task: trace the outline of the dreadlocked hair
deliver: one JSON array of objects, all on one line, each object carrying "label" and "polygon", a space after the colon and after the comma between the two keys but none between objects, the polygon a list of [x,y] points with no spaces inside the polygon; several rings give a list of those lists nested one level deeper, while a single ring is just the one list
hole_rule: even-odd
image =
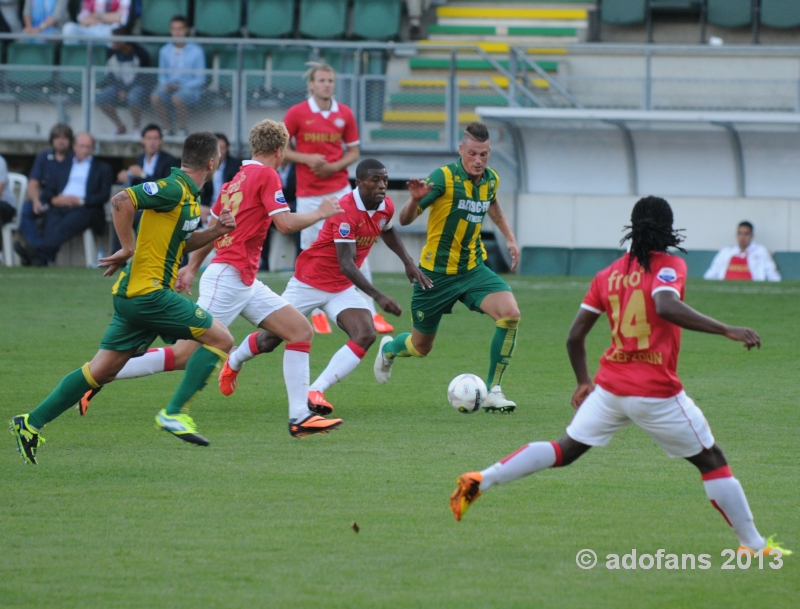
[{"label": "dreadlocked hair", "polygon": [[680,233],[683,229],[674,230],[672,226],[673,222],[673,213],[670,206],[666,200],[659,197],[649,196],[638,200],[632,211],[631,218],[631,225],[623,227],[630,231],[621,239],[620,246],[630,239],[631,243],[629,264],[631,259],[635,258],[646,272],[650,272],[650,252],[666,252],[668,247],[673,247],[684,253],[687,251],[679,245],[685,239]]}]

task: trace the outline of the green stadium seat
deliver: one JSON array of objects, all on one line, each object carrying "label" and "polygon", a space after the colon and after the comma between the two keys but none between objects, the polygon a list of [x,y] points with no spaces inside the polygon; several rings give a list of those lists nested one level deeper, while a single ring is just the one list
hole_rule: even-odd
[{"label": "green stadium seat", "polygon": [[[247,90],[252,91],[258,89],[262,86],[264,81],[265,57],[265,50],[262,46],[261,48],[244,48],[242,52],[242,69],[249,71],[258,71],[258,74],[249,74],[245,75],[247,82]],[[229,48],[219,51],[219,69],[226,70],[237,70],[237,50]],[[231,80],[229,76],[220,77],[220,87],[229,90],[231,87]]]},{"label": "green stadium seat", "polygon": [[194,0],[194,27],[197,34],[207,36],[225,37],[238,36],[241,32],[242,10],[242,4],[240,0]]},{"label": "green stadium seat", "polygon": [[353,7],[353,17],[352,28],[355,36],[372,40],[381,40],[398,38],[400,30],[400,18],[401,0],[354,0]]},{"label": "green stadium seat", "polygon": [[345,33],[347,21],[347,0],[300,0],[299,31],[301,35],[312,38],[335,38],[342,37]]},{"label": "green stadium seat", "polygon": [[[55,64],[55,45],[19,42],[15,42],[7,47],[7,66],[51,66]],[[17,86],[24,86],[28,85],[43,86],[53,81],[53,70],[8,70],[8,83]]]},{"label": "green stadium seat", "polygon": [[[62,45],[60,53],[60,65],[66,67],[81,67],[85,68],[87,65],[88,45],[79,44],[81,45]],[[92,45],[92,49],[91,66],[104,66],[107,58],[107,49],[104,44],[100,43]],[[65,71],[59,73],[59,79],[61,83],[69,86],[80,87],[82,84],[82,73],[75,71]]]},{"label": "green stadium seat", "polygon": [[347,74],[353,74],[355,71],[355,51],[351,49],[323,49],[323,55],[325,62],[332,66],[338,73]]},{"label": "green stadium seat", "polygon": [[777,28],[792,28],[800,25],[800,2],[797,0],[761,0],[760,23],[767,26]]},{"label": "green stadium seat", "polygon": [[247,28],[250,36],[268,38],[278,37],[290,35],[294,32],[294,2],[290,0],[248,0]]},{"label": "green stadium seat", "polygon": [[619,25],[631,25],[644,23],[646,19],[647,5],[647,0],[602,0],[601,9],[601,20],[605,23]]},{"label": "green stadium seat", "polygon": [[271,53],[272,61],[272,71],[297,71],[301,72],[307,70],[306,62],[309,62],[309,53],[308,49],[300,47],[282,48],[277,47],[272,49]]},{"label": "green stadium seat", "polygon": [[383,51],[368,51],[368,61],[366,71],[367,74],[374,75],[382,75],[385,73],[386,63],[386,58]]},{"label": "green stadium seat", "polygon": [[142,0],[141,28],[144,32],[155,35],[167,36],[170,34],[169,29],[169,22],[172,17],[176,15],[188,16],[189,8],[189,0]]},{"label": "green stadium seat", "polygon": [[730,28],[741,27],[751,25],[753,20],[752,9],[752,0],[707,0],[707,17],[708,23],[717,26]]}]

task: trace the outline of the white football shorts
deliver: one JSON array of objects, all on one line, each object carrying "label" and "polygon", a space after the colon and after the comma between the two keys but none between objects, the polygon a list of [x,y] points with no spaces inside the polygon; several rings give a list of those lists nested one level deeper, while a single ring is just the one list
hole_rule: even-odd
[{"label": "white football shorts", "polygon": [[[296,204],[296,209],[297,213],[304,213],[313,211],[318,209],[324,197],[329,196],[334,196],[337,200],[353,191],[349,184],[347,186],[338,191],[322,195],[303,197],[297,197]],[[316,239],[325,221],[321,220],[311,226],[301,230],[300,246],[302,250],[308,249]]]},{"label": "white football shorts", "polygon": [[226,263],[211,263],[203,274],[200,281],[200,292],[197,304],[226,326],[230,326],[239,314],[254,326],[258,326],[262,321],[274,312],[288,305],[288,302],[257,279],[250,286],[244,285],[237,268]]},{"label": "white football shorts", "polygon": [[369,311],[365,298],[353,285],[341,292],[327,292],[308,285],[292,277],[288,283],[282,296],[286,301],[297,309],[305,316],[317,308],[321,309],[335,322],[339,313],[347,309],[364,309]]},{"label": "white football shorts", "polygon": [[597,385],[578,410],[566,431],[572,439],[590,446],[606,446],[616,432],[633,423],[642,429],[672,458],[685,458],[694,456],[714,445],[715,440],[703,413],[683,391],[671,398],[623,397],[614,395]]}]

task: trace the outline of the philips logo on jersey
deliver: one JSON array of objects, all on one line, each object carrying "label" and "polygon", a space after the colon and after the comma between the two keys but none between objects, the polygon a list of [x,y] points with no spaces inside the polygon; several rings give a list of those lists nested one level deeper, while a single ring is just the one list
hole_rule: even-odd
[{"label": "philips logo on jersey", "polygon": [[197,218],[190,220],[185,221],[182,230],[186,232],[191,232],[197,229],[201,219],[202,218],[198,217]]},{"label": "philips logo on jersey", "polygon": [[349,224],[347,223],[341,223],[338,230],[339,233],[342,238],[347,238],[351,233],[351,228]]},{"label": "philips logo on jersey", "polygon": [[657,278],[662,281],[668,283],[673,282],[677,280],[677,275],[676,271],[672,268],[668,267],[663,267],[665,268],[660,269],[657,275]]},{"label": "philips logo on jersey", "polygon": [[154,182],[148,182],[143,184],[143,189],[145,193],[151,196],[155,195],[159,190],[158,185]]},{"label": "philips logo on jersey", "polygon": [[280,190],[275,193],[275,201],[278,203],[282,204],[286,204],[286,200],[282,190]]}]

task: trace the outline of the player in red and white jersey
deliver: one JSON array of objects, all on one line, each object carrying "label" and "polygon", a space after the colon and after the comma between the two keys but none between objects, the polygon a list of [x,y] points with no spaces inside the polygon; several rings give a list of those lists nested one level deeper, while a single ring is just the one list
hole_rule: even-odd
[{"label": "player in red and white jersey", "polygon": [[[325,419],[308,410],[309,355],[313,331],[307,319],[286,301],[256,278],[263,244],[268,230],[273,221],[281,232],[292,233],[343,211],[334,198],[326,198],[316,210],[305,213],[291,213],[283,196],[281,182],[276,170],[283,160],[288,141],[288,134],[283,124],[265,119],[254,126],[250,134],[251,160],[243,162],[241,168],[232,180],[224,185],[211,213],[213,227],[222,210],[228,210],[237,220],[237,230],[193,253],[188,264],[179,271],[175,290],[189,293],[196,273],[212,248],[216,247],[218,253],[201,277],[198,304],[228,327],[239,314],[255,326],[274,332],[287,343],[284,358],[284,377],[289,398],[289,429],[293,436],[300,437],[314,433],[324,433],[339,426],[342,419]],[[193,341],[180,341],[173,347],[156,349],[130,362],[116,378],[130,378],[183,368],[198,344]],[[80,405],[83,413],[92,396],[87,394]]]},{"label": "player in red and white jersey", "polygon": [[[291,107],[283,119],[294,142],[294,149],[287,150],[287,160],[296,163],[297,191],[297,212],[306,212],[316,209],[324,196],[334,196],[339,199],[351,191],[347,168],[359,158],[359,135],[356,121],[349,107],[340,103],[333,97],[337,74],[328,64],[311,62],[310,68],[306,73],[309,95],[308,99]],[[323,225],[321,221],[301,231],[300,248],[305,251],[316,239]],[[392,332],[393,328],[375,309],[374,303],[368,299],[367,305],[373,316],[375,329],[380,332]],[[315,329],[322,333],[330,333],[330,326],[323,312],[318,311],[311,315]],[[372,282],[369,264],[366,259],[362,264],[362,273]]]},{"label": "player in red and white jersey", "polygon": [[[356,368],[376,338],[372,317],[364,299],[357,289],[375,299],[384,310],[398,316],[403,312],[396,301],[376,289],[358,269],[379,237],[403,262],[406,274],[411,282],[419,281],[424,289],[432,285],[426,275],[421,272],[404,247],[392,223],[394,204],[386,195],[388,176],[385,166],[375,159],[365,159],[356,168],[356,190],[342,197],[339,202],[344,212],[327,219],[316,241],[299,255],[294,274],[282,296],[303,314],[320,307],[345,331],[350,339],[333,357],[325,369],[309,389],[309,407],[318,414],[329,414],[334,409],[323,394],[331,385],[341,380]],[[243,364],[260,353],[273,351],[283,338],[274,332],[253,333],[228,359],[220,376],[220,385],[223,393],[234,390],[236,378]]]},{"label": "player in red and white jersey", "polygon": [[[607,445],[616,432],[634,422],[656,441],[671,458],[685,458],[699,469],[708,498],[734,530],[743,549],[753,552],[768,548],[790,553],[758,532],[741,484],[732,474],[721,448],[717,445],[702,412],[686,394],[676,373],[682,328],[719,335],[744,343],[745,348],[760,347],[760,336],[749,328],[729,326],[695,311],[683,302],[686,266],[681,258],[667,253],[667,247],[678,247],[683,238],[672,228],[673,212],[664,198],[647,197],[638,201],[632,211],[630,232],[623,240],[631,239],[631,251],[596,276],[570,329],[567,348],[578,385],[572,396],[572,405],[578,409],[564,436],[556,442],[532,442],[485,470],[463,474],[451,499],[451,508],[457,521],[482,492],[496,484],[512,481],[543,469],[569,465],[592,447]],[[611,327],[612,346],[601,356],[600,369],[592,382],[587,365],[585,340],[595,323],[605,313]]]}]

